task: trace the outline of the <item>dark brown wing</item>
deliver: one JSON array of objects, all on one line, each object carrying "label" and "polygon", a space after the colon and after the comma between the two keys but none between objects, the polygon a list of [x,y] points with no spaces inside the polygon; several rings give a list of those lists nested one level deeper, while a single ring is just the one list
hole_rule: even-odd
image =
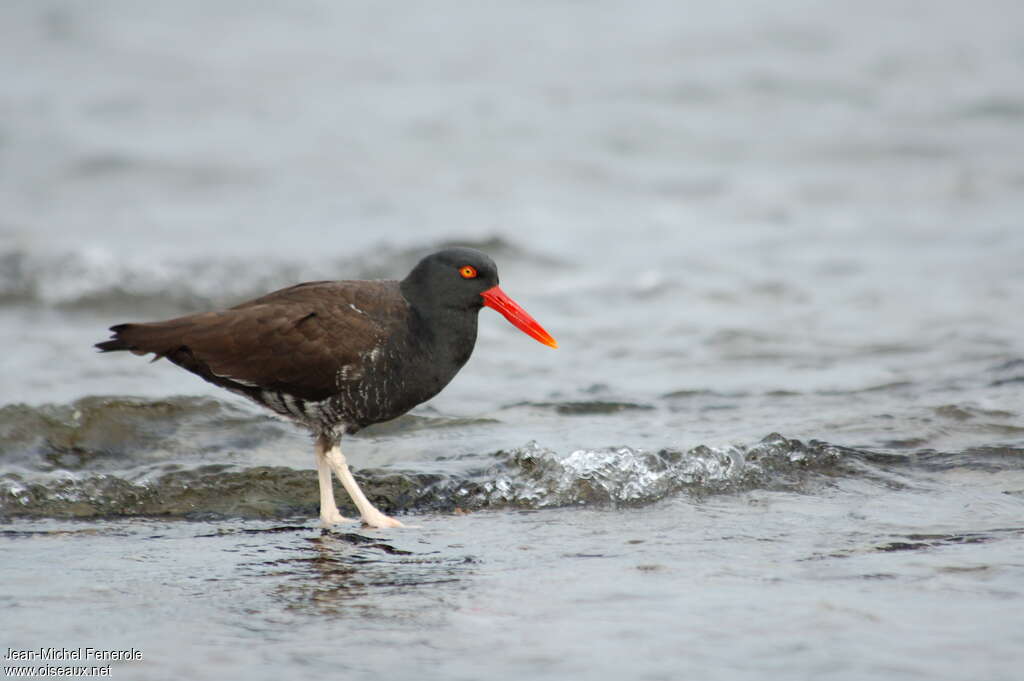
[{"label": "dark brown wing", "polygon": [[233,389],[281,390],[304,400],[318,401],[337,393],[339,382],[360,380],[368,355],[407,322],[408,307],[394,281],[309,282],[287,288],[223,311],[200,314],[155,323],[125,324],[113,327],[114,339],[97,345],[101,350],[130,350],[139,354],[154,353],[158,358],[163,357],[219,385]]}]

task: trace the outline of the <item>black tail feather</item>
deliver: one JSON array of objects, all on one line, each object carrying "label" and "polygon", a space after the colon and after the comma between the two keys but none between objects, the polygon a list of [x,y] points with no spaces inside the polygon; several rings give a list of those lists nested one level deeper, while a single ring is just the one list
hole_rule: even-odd
[{"label": "black tail feather", "polygon": [[102,352],[106,352],[128,350],[133,350],[132,346],[126,341],[120,337],[120,333],[130,325],[126,324],[118,324],[109,328],[113,333],[112,339],[94,344],[94,346]]}]

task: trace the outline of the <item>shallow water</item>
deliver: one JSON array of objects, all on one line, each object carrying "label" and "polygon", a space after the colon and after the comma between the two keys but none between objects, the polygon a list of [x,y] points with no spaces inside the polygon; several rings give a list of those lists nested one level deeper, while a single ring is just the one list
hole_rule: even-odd
[{"label": "shallow water", "polygon": [[[268,678],[332,674],[353,678],[1017,679],[1024,642],[1024,257],[1024,171],[1024,14],[1017,3],[859,3],[857,7],[797,1],[680,9],[676,3],[409,7],[175,5],[8,3],[0,11],[0,333],[9,351],[0,358],[0,647],[139,648],[143,661],[113,664],[112,678]],[[92,352],[108,325],[228,305],[302,279],[401,277],[421,255],[446,243],[477,245],[499,262],[503,287],[552,332],[562,349],[544,349],[485,310],[475,356],[454,382],[426,406],[342,443],[369,495],[414,530],[316,529],[317,491],[308,436],[166,363]]]}]

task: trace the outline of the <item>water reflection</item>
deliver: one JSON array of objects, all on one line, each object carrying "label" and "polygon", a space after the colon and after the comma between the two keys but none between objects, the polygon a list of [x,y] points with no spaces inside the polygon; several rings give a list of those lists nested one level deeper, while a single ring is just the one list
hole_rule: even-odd
[{"label": "water reflection", "polygon": [[447,552],[431,545],[428,550],[420,551],[412,547],[413,538],[382,538],[359,533],[324,530],[319,536],[305,538],[284,549],[289,555],[251,565],[260,575],[275,580],[268,597],[290,613],[346,618],[422,620],[433,619],[450,607],[448,600],[452,595],[467,588],[469,578],[475,574],[478,560],[471,556]]}]

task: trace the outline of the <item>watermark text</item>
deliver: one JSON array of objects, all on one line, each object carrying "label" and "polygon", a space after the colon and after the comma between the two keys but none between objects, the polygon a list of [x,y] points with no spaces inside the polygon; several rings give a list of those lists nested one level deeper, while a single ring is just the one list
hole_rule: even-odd
[{"label": "watermark text", "polygon": [[66,647],[14,648],[8,647],[2,659],[3,678],[95,677],[99,678],[112,676],[113,667],[110,662],[143,661],[143,654],[138,648],[111,649],[88,647],[64,648]]}]

